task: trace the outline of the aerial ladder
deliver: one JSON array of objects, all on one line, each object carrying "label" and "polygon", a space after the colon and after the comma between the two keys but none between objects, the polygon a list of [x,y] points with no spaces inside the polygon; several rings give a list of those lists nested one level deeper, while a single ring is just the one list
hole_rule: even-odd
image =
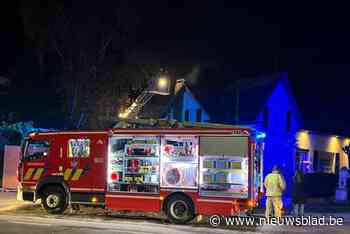
[{"label": "aerial ladder", "polygon": [[162,74],[157,78],[153,79],[149,81],[148,86],[141,93],[132,103],[132,104],[123,111],[118,114],[119,119],[118,123],[113,127],[118,128],[122,128],[129,127],[129,125],[134,125],[138,123],[146,125],[151,125],[147,119],[138,119],[138,114],[142,109],[151,99],[155,95],[170,95],[170,81],[167,75]]},{"label": "aerial ladder", "polygon": [[[142,109],[151,99],[155,95],[170,95],[170,88],[171,84],[169,79],[166,75],[162,75],[157,78],[150,81],[148,86],[134,101],[131,105],[119,114],[119,121],[114,126],[114,128],[137,128],[141,127],[152,128],[158,127],[159,128],[165,127],[170,128],[231,128],[236,126],[231,125],[219,124],[212,123],[190,122],[186,121],[182,122],[176,120],[158,119],[149,118],[145,119],[139,118],[138,115]],[[181,82],[184,84],[184,79],[180,79],[175,82]]]}]

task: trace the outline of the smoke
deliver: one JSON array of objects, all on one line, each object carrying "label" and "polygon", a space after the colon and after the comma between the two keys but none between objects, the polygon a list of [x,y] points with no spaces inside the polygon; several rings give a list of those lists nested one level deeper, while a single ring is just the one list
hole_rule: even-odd
[{"label": "smoke", "polygon": [[201,67],[198,63],[197,65],[194,65],[191,72],[186,75],[185,78],[186,82],[192,84],[192,85],[196,85],[199,80],[199,78],[201,70]]}]

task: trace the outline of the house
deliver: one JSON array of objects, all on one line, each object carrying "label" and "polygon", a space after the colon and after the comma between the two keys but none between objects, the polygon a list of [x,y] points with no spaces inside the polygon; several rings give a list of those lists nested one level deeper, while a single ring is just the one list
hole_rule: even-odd
[{"label": "house", "polygon": [[305,130],[300,130],[297,135],[297,145],[295,161],[295,167],[300,169],[305,173],[312,173],[316,172],[327,173],[333,173],[338,175],[339,170],[343,167],[349,168],[349,164],[348,155],[344,151],[344,147],[349,146],[350,142],[350,137],[341,136],[333,134],[329,134],[315,131]]},{"label": "house", "polygon": [[[223,89],[203,89],[189,86],[185,84],[183,80],[177,80],[173,94],[168,96],[154,96],[149,103],[146,104],[139,114],[139,118],[149,118],[174,119],[180,121],[211,122],[216,123],[242,125],[252,127],[265,133],[266,137],[265,141],[264,172],[265,176],[272,168],[276,163],[280,166],[286,178],[291,178],[294,172],[294,157],[296,149],[296,136],[301,124],[300,114],[293,96],[291,90],[286,73],[281,73],[270,76],[245,79],[240,80]],[[287,180],[288,188],[290,194],[291,181]]]},{"label": "house", "polygon": [[[285,177],[290,179],[294,173],[294,157],[296,149],[296,136],[302,124],[299,110],[291,91],[291,87],[288,80],[287,73],[280,73],[269,76],[257,77],[235,80],[233,84],[218,92],[207,90],[210,94],[200,96],[215,97],[203,100],[211,118],[211,122],[230,124],[235,124],[249,126],[265,133],[264,175],[270,172],[272,168],[275,164],[279,165]],[[292,181],[287,179],[287,194],[291,194]]]},{"label": "house", "polygon": [[[308,125],[306,125],[288,79],[288,73],[282,72],[268,76],[261,76],[234,80],[231,85],[218,89],[210,87],[205,89],[185,85],[182,81],[176,85],[174,95],[168,97],[154,98],[153,103],[148,103],[142,115],[146,118],[156,118],[175,119],[181,121],[192,121],[231,124],[249,126],[265,133],[264,175],[270,172],[275,164],[279,165],[287,183],[286,196],[290,197],[292,190],[292,178],[296,169],[300,169],[305,173],[312,173],[319,172],[336,174],[342,166],[349,168],[348,156],[343,152],[342,148],[350,143],[350,138],[308,130]],[[146,112],[146,108],[153,111],[153,113]]]},{"label": "house", "polygon": [[[312,123],[316,117],[314,113],[308,113],[308,108],[301,109],[293,92],[289,82],[287,73],[283,72],[274,75],[236,80],[232,85],[228,87],[220,93],[214,91],[210,94],[198,96],[216,97],[202,101],[211,117],[211,122],[245,125],[250,126],[266,133],[265,144],[264,167],[264,175],[271,171],[274,164],[279,165],[286,179],[287,185],[286,195],[291,195],[292,181],[291,179],[294,174],[296,169],[302,170],[304,174],[319,173],[335,174],[335,179],[340,169],[343,167],[349,168],[349,161],[348,156],[342,149],[350,144],[350,137],[335,134],[330,131],[317,131]],[[328,129],[336,129],[335,123],[328,121]],[[303,118],[304,114],[311,117],[307,119]]]},{"label": "house", "polygon": [[196,122],[208,122],[210,118],[209,115],[192,92],[183,79],[179,79],[181,80],[176,80],[175,85],[171,86],[173,87],[170,95],[163,96],[161,95],[154,95],[151,99],[141,110],[138,115],[139,118],[145,118],[162,119],[183,121]]}]

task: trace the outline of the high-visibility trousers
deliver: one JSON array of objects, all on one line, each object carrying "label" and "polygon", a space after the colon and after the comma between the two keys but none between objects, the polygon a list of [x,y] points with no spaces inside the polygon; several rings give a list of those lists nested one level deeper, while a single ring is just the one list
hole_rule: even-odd
[{"label": "high-visibility trousers", "polygon": [[278,218],[281,217],[282,217],[282,212],[283,206],[282,197],[280,196],[268,196],[266,200],[266,207],[265,214],[266,218],[271,217],[273,216]]}]

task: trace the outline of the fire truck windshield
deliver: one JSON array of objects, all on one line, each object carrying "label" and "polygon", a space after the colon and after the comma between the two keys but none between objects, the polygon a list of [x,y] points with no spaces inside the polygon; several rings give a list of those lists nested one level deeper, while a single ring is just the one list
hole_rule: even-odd
[{"label": "fire truck windshield", "polygon": [[29,140],[24,143],[24,147],[22,148],[24,153],[23,154],[23,159],[26,160],[33,160],[41,158],[47,156],[49,151],[50,145],[48,141],[44,140]]}]

